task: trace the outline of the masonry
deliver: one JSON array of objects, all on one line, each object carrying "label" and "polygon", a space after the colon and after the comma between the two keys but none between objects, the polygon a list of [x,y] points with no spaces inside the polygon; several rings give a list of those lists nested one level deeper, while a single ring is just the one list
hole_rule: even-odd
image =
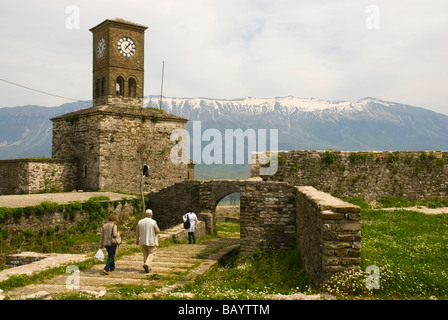
[{"label": "masonry", "polygon": [[296,233],[306,272],[312,281],[312,285],[316,287],[328,280],[333,273],[352,270],[359,270],[361,261],[361,238],[360,207],[345,202],[326,193],[319,191],[311,186],[297,187],[296,200]]},{"label": "masonry", "polygon": [[[439,197],[444,198],[448,196],[448,168],[447,164],[448,156],[448,151],[390,151],[352,152],[327,150],[329,151],[278,151],[278,169],[276,174],[269,176],[261,176],[266,181],[278,181],[285,182],[291,185],[312,186],[335,196],[344,198],[361,197],[369,201],[375,201],[387,196],[393,196],[406,198],[410,200],[419,200]],[[251,167],[253,177],[258,177],[260,165],[258,162]]]},{"label": "masonry", "polygon": [[361,238],[360,207],[350,204],[312,187],[295,187],[283,182],[262,181],[261,179],[243,180],[187,181],[173,185],[149,196],[151,206],[157,219],[164,228],[177,224],[186,208],[191,206],[201,220],[205,221],[209,232],[214,231],[215,212],[216,206],[223,197],[234,192],[240,192],[240,220],[241,224],[240,247],[242,254],[250,254],[259,249],[277,249],[297,247],[302,256],[305,268],[314,286],[319,286],[337,272],[358,269],[361,261]]},{"label": "masonry", "polygon": [[0,195],[11,194],[19,194],[62,191],[71,191],[75,188],[75,184],[77,172],[76,164],[72,160],[37,158],[35,159],[22,159],[0,160]]},{"label": "masonry", "polygon": [[169,228],[179,223],[187,208],[191,207],[201,220],[207,221],[207,231],[212,233],[215,229],[215,209],[220,200],[227,195],[236,192],[240,193],[241,253],[251,253],[259,248],[274,249],[292,247],[296,244],[295,233],[295,189],[285,183],[265,182],[256,179],[254,180],[227,180],[205,181],[196,180],[177,183],[158,192],[148,195],[150,205],[158,222],[163,229]]}]

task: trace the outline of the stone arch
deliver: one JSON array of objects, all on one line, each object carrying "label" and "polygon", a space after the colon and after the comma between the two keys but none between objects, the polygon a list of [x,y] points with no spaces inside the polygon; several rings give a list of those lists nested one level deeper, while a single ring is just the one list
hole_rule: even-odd
[{"label": "stone arch", "polygon": [[100,94],[101,96],[105,96],[106,94],[107,87],[106,86],[106,78],[104,77],[102,77],[101,82],[101,87]]},{"label": "stone arch", "polygon": [[119,76],[116,79],[116,94],[119,95],[124,95],[125,90],[124,86],[125,82],[123,77]]},{"label": "stone arch", "polygon": [[95,94],[94,98],[97,98],[101,96],[101,80],[99,77],[97,80],[96,78],[95,89]]},{"label": "stone arch", "polygon": [[[240,192],[236,192],[225,196],[219,200],[215,210],[214,214],[216,221],[235,222],[240,223],[239,216],[240,218]],[[238,202],[235,201],[238,199]]]},{"label": "stone arch", "polygon": [[136,79],[131,77],[131,78],[128,79],[128,96],[131,97],[136,97],[136,88],[137,86]]}]

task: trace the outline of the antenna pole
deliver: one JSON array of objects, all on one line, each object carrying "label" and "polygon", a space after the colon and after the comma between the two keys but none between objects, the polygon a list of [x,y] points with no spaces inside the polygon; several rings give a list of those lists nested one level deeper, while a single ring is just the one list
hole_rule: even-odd
[{"label": "antenna pole", "polygon": [[161,89],[160,100],[160,104],[159,109],[162,109],[162,98],[163,88],[164,72],[164,66],[165,62],[163,60],[162,70],[162,74]]}]

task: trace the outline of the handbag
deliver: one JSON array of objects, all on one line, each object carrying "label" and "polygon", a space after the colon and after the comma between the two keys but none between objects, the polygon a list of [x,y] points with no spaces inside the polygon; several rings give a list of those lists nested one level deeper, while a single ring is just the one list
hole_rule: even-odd
[{"label": "handbag", "polygon": [[184,229],[189,229],[191,225],[190,222],[189,216],[187,213],[187,220],[184,222],[183,227],[184,225]]},{"label": "handbag", "polygon": [[122,244],[122,240],[120,235],[116,237],[113,237],[113,231],[115,224],[113,224],[111,236],[112,237],[112,241],[113,245],[118,245]]}]

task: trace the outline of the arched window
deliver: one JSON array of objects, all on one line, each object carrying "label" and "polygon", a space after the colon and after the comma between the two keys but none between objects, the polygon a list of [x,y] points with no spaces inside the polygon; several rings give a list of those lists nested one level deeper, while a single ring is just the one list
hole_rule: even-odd
[{"label": "arched window", "polygon": [[99,97],[101,94],[101,80],[99,79],[96,80],[95,91],[95,98]]},{"label": "arched window", "polygon": [[129,78],[128,83],[128,95],[131,97],[135,97],[136,95],[136,80],[133,78]]},{"label": "arched window", "polygon": [[101,80],[101,96],[105,96],[106,94],[106,80],[104,76]]},{"label": "arched window", "polygon": [[87,165],[84,164],[83,167],[83,178],[87,178]]},{"label": "arched window", "polygon": [[145,177],[149,177],[149,167],[146,165],[144,165],[143,168],[143,176]]},{"label": "arched window", "polygon": [[116,94],[119,95],[124,95],[124,80],[120,75],[116,80]]}]

